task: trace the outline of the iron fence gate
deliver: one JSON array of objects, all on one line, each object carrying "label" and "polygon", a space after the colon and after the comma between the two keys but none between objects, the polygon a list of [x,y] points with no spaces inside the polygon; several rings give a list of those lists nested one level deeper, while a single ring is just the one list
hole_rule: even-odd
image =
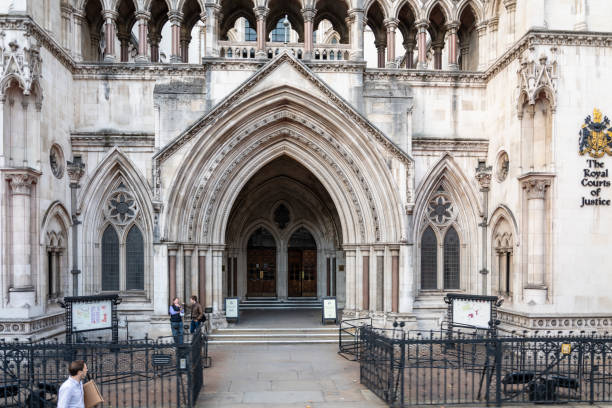
[{"label": "iron fence gate", "polygon": [[193,407],[203,384],[203,362],[207,339],[203,331],[197,330],[191,338],[191,342],[176,346],[172,339],[153,340],[149,339],[112,343],[93,342],[68,344],[52,341],[38,343],[0,342],[0,407],[55,407],[57,403],[57,391],[68,376],[67,366],[73,360],[84,360],[88,368],[88,377],[95,381],[105,401],[101,406],[114,407]]},{"label": "iron fence gate", "polygon": [[390,333],[363,325],[360,329],[360,377],[363,384],[392,406],[451,405],[455,404],[492,405],[501,405],[505,403],[549,403],[584,402],[595,403],[612,401],[612,338],[607,335],[601,336],[487,337],[465,334],[454,334],[450,336],[445,332],[416,333],[402,333],[399,338],[393,338]]}]

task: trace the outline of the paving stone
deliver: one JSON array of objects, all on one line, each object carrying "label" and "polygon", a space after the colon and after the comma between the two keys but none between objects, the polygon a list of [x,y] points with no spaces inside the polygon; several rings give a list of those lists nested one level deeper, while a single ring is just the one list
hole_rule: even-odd
[{"label": "paving stone", "polygon": [[262,392],[245,392],[243,401],[246,403],[302,403],[307,404],[311,402],[321,402],[325,400],[322,391],[266,391]]}]

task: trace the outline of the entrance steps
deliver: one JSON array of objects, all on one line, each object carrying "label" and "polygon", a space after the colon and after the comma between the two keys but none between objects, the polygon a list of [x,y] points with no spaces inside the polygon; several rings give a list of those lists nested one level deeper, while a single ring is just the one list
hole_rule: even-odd
[{"label": "entrance steps", "polygon": [[316,309],[321,309],[321,301],[316,298],[290,298],[286,299],[268,298],[246,298],[241,300],[240,305],[240,310],[254,310],[259,309],[282,310],[293,310]]},{"label": "entrance steps", "polygon": [[209,344],[303,344],[338,343],[338,326],[331,326],[329,327],[301,328],[227,328],[214,330],[208,337]]}]

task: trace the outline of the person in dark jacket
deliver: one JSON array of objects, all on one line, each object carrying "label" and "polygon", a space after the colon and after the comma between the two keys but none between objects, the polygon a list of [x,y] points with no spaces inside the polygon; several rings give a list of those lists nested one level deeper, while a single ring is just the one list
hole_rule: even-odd
[{"label": "person in dark jacket", "polygon": [[172,334],[174,338],[176,344],[183,344],[183,335],[184,331],[183,326],[184,306],[180,304],[180,301],[178,297],[173,299],[173,304],[169,308],[170,319]]},{"label": "person in dark jacket", "polygon": [[191,305],[191,316],[190,333],[193,334],[197,329],[206,319],[202,307],[198,301],[197,296],[193,295],[190,299]]}]

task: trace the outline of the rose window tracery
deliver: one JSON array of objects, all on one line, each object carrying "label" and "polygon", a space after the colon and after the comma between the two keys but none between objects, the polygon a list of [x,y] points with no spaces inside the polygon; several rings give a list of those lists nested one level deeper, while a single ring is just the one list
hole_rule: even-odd
[{"label": "rose window tracery", "polygon": [[455,214],[455,210],[452,202],[444,195],[438,195],[429,202],[428,209],[427,213],[430,220],[439,225],[447,224],[449,222],[454,218]]},{"label": "rose window tracery", "polygon": [[133,196],[125,187],[122,182],[118,190],[112,193],[107,200],[106,209],[107,217],[116,224],[123,225],[127,224],[135,218],[138,212],[138,207],[137,202]]}]

